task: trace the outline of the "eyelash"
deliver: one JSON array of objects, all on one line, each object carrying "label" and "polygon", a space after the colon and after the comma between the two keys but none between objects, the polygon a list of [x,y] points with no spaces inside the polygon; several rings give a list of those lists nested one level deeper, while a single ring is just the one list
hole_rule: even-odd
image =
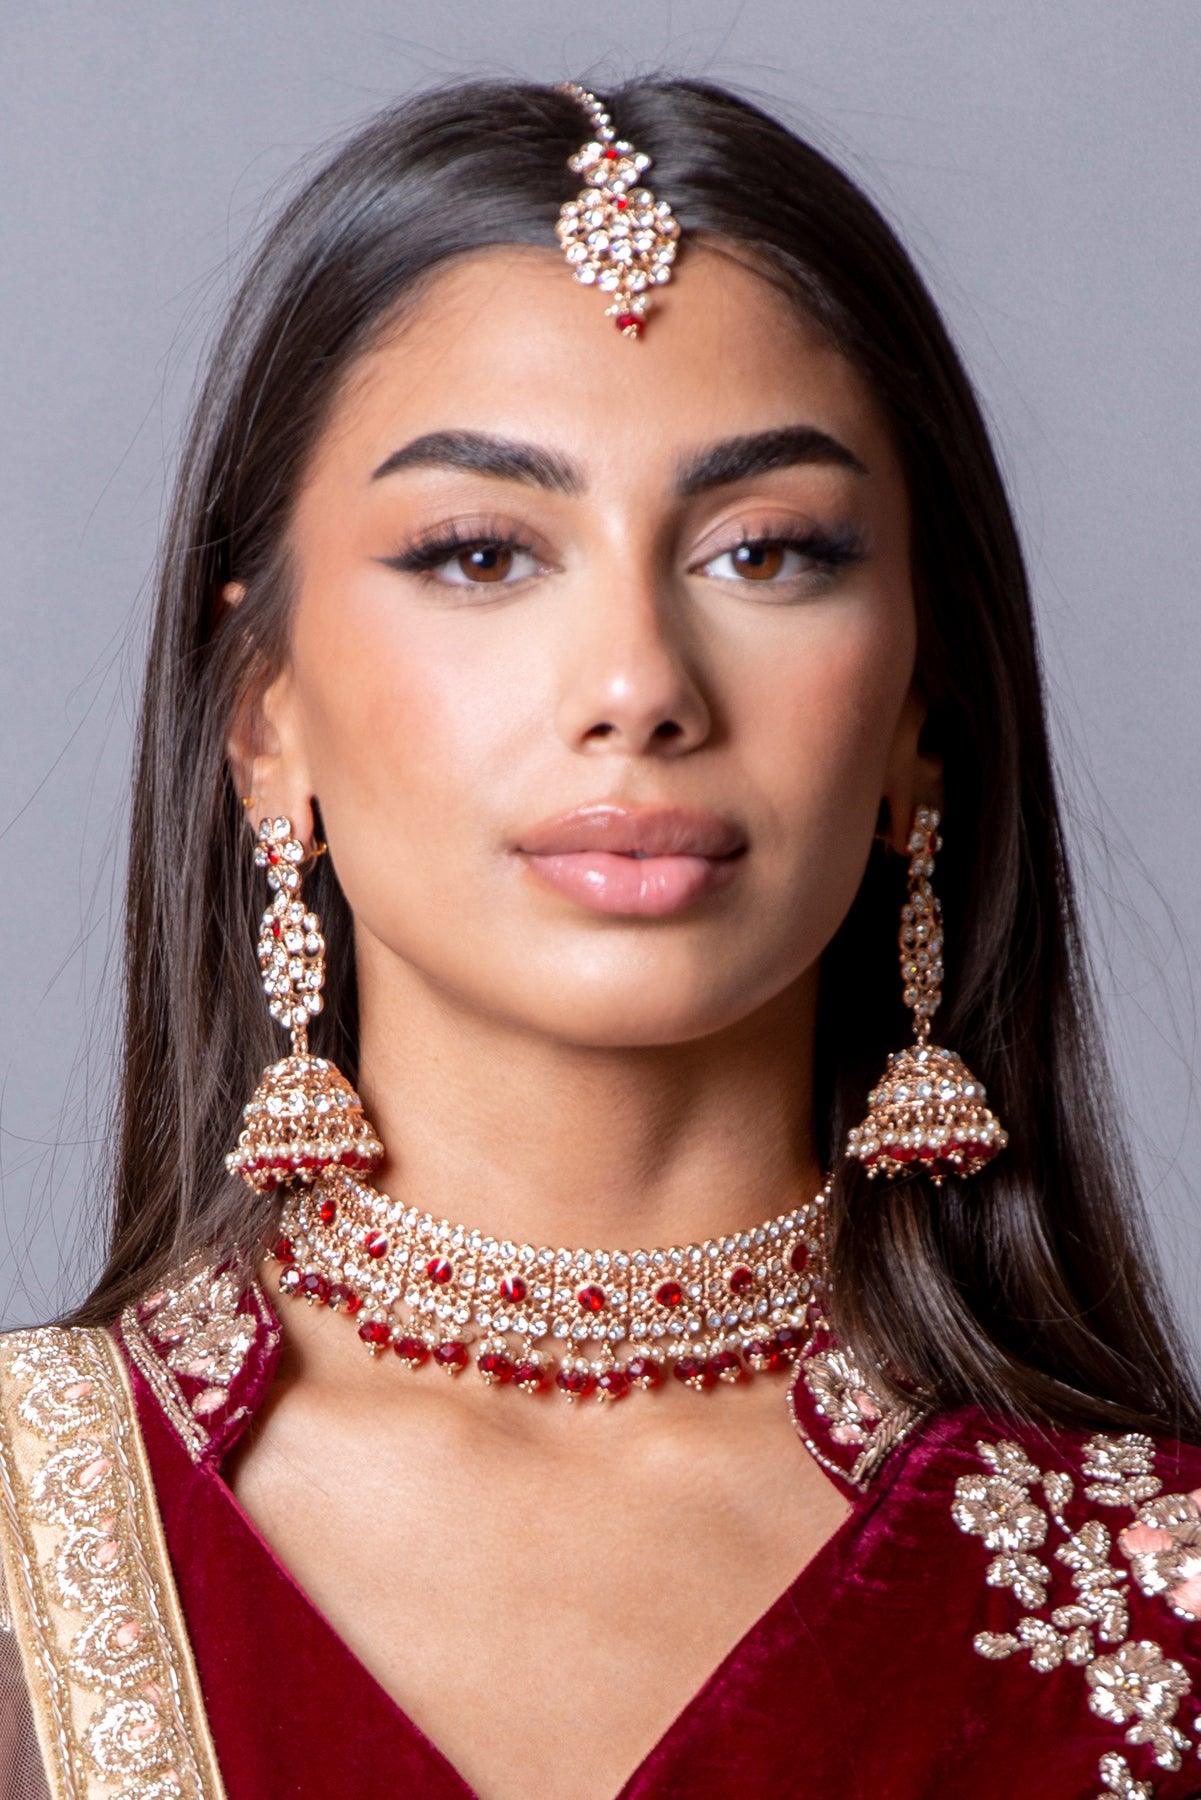
[{"label": "eyelash", "polygon": [[[432,585],[454,588],[506,589],[520,584],[512,582],[439,582],[433,572],[453,556],[467,550],[506,548],[537,556],[536,548],[518,534],[506,531],[462,532],[455,526],[446,531],[418,539],[392,557],[384,559],[387,566],[404,573],[413,573]],[[743,534],[707,560],[712,561],[741,548],[773,547],[797,550],[817,566],[817,573],[827,581],[841,569],[862,560],[867,549],[857,529],[848,525],[830,529],[812,528],[797,534]],[[745,582],[738,585],[773,587],[788,586],[802,577],[780,577],[764,583]]]}]

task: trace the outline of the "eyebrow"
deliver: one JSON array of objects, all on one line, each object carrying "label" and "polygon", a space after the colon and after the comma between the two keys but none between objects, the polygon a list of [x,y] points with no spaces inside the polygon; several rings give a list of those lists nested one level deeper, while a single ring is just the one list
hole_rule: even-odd
[{"label": "eyebrow", "polygon": [[[416,467],[446,467],[516,481],[578,498],[588,492],[584,471],[568,457],[538,445],[468,429],[448,429],[422,434],[388,456],[371,474],[372,482]],[[809,464],[837,465],[866,476],[869,472],[865,464],[842,442],[811,424],[799,423],[718,440],[680,459],[674,471],[674,494],[684,500],[707,490],[782,467]]]}]

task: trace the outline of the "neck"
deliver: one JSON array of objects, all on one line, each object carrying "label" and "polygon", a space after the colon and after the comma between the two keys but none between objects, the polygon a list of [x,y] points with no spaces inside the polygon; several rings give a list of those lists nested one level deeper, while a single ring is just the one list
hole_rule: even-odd
[{"label": "neck", "polygon": [[634,1247],[687,1243],[742,1230],[814,1196],[825,1177],[812,1146],[811,1091],[816,969],[737,1025],[683,1042],[616,1045],[555,1036],[465,1008],[392,957],[388,980],[376,980],[369,955],[360,974],[359,1092],[388,1154],[371,1181],[395,1201],[502,1238],[542,1245]]}]

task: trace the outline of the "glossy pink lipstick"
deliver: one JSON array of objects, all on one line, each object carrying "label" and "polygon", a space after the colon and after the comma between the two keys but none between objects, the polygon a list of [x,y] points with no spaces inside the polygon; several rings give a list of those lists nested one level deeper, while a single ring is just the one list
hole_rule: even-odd
[{"label": "glossy pink lipstick", "polygon": [[701,895],[732,883],[748,843],[736,823],[711,812],[679,807],[635,809],[611,803],[581,807],[525,831],[515,846],[536,879],[594,910],[611,914],[663,916],[679,911]]}]

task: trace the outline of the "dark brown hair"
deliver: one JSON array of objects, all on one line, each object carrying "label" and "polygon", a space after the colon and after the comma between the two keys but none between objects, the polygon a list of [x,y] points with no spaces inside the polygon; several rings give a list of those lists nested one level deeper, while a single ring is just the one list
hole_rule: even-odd
[{"label": "dark brown hair", "polygon": [[[976,1400],[1037,1421],[1201,1433],[1201,1406],[1161,1279],[1145,1250],[1151,1238],[1107,1065],[1050,760],[1041,671],[1022,551],[979,405],[930,295],[891,228],[861,190],[823,154],[757,105],[706,80],[635,78],[602,94],[619,130],[653,156],[653,183],[689,234],[746,253],[866,378],[895,436],[911,499],[919,681],[931,705],[923,745],[944,757],[943,849],[934,880],[944,910],[946,982],[933,1033],[980,1075],[1011,1142],[998,1161],[974,1180],[867,1182],[856,1162],[840,1161],[831,1207],[834,1321],[855,1356],[904,1369],[942,1403]],[[348,372],[452,259],[498,242],[553,248],[558,205],[579,187],[566,159],[588,133],[576,101],[544,84],[473,79],[435,87],[379,112],[327,157],[263,235],[211,352],[187,437],[162,553],[138,747],[128,867],[124,1047],[107,1260],[88,1296],[58,1322],[104,1323],[195,1250],[221,1250],[248,1274],[271,1234],[275,1202],[254,1200],[222,1167],[244,1102],[280,1043],[262,1002],[253,947],[261,899],[224,750],[233,707],[285,657],[291,583],[286,532],[301,473]],[[906,865],[875,843],[856,901],[821,959],[814,1117],[822,1159],[833,1163],[891,1049],[910,1040],[895,952]],[[314,1024],[312,1045],[357,1078],[357,1021],[352,918],[326,857],[307,885],[332,947],[327,1009]],[[241,606],[221,612],[213,598],[230,577],[248,584]]]}]

